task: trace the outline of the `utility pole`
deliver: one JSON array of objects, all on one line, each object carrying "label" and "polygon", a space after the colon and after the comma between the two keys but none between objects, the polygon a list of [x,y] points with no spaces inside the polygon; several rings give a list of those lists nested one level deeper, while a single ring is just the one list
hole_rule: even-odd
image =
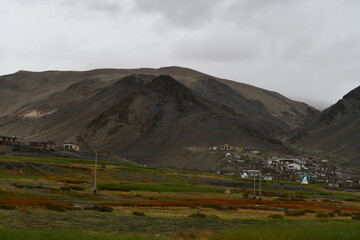
[{"label": "utility pole", "polygon": [[260,189],[259,194],[259,200],[262,200],[261,196],[262,198],[262,193],[261,190],[262,192],[261,186],[262,188],[261,181],[261,164],[263,163],[260,162],[259,178],[259,185]]},{"label": "utility pole", "polygon": [[256,199],[256,178],[255,177],[256,175],[254,170],[253,174],[254,178],[253,193],[253,199]]},{"label": "utility pole", "polygon": [[96,194],[97,194],[97,149],[95,149],[95,157],[94,172],[94,188],[93,193]]}]

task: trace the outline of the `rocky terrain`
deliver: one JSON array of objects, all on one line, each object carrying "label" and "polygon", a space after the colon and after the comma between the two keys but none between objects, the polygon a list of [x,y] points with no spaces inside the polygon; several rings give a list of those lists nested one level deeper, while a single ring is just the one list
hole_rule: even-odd
[{"label": "rocky terrain", "polygon": [[198,152],[213,145],[229,144],[237,146],[281,151],[285,149],[281,142],[287,138],[289,131],[313,123],[319,115],[319,111],[308,105],[288,99],[280,94],[245,84],[217,78],[190,69],[177,67],[168,67],[157,69],[132,69],[128,70],[108,69],[101,69],[83,72],[62,72],[58,71],[38,72],[19,71],[17,73],[0,77],[0,135],[16,136],[23,141],[39,141],[52,140],[59,144],[66,142],[76,142],[85,146],[95,146],[103,151],[115,153],[139,162],[163,166],[189,167],[198,156]]},{"label": "rocky terrain", "polygon": [[360,166],[360,86],[359,86],[347,94],[335,104],[323,111],[316,122],[310,126],[303,129],[292,138],[294,145],[302,149],[316,151],[320,151],[329,155],[334,155],[341,158],[347,159]]}]

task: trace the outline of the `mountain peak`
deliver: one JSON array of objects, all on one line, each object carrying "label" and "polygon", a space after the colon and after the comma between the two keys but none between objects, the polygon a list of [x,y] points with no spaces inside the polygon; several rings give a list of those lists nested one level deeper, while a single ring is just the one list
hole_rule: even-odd
[{"label": "mountain peak", "polygon": [[350,99],[360,101],[360,86],[358,86],[358,87],[354,89],[344,96],[343,99]]},{"label": "mountain peak", "polygon": [[319,122],[322,123],[329,124],[340,115],[344,115],[355,110],[359,110],[360,108],[360,86],[351,91],[343,97],[344,98],[338,101],[338,102],[327,109],[324,110],[320,117]]},{"label": "mountain peak", "polygon": [[185,93],[190,93],[193,91],[169,75],[159,75],[150,82],[147,86],[150,89],[157,92],[163,92],[169,94],[174,94],[180,92],[184,94]]}]

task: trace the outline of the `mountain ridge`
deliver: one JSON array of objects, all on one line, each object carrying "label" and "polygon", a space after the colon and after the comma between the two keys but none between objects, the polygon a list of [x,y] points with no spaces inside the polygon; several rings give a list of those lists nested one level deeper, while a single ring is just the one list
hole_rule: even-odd
[{"label": "mountain ridge", "polygon": [[292,138],[291,141],[293,145],[301,149],[304,149],[316,151],[321,151],[327,154],[336,156],[340,158],[346,159],[357,165],[360,165],[360,142],[360,86],[352,90],[336,103],[323,111],[316,122],[309,126],[303,129]]},{"label": "mountain ridge", "polygon": [[[290,100],[282,95],[245,84],[217,78],[191,69],[176,67],[167,67],[156,69],[143,68],[139,69],[99,69],[83,72],[50,71],[37,73],[27,72],[20,72],[12,75],[0,76],[1,111],[0,120],[0,135],[15,135],[27,141],[53,140],[59,143],[87,139],[95,140],[97,134],[101,140],[99,144],[107,151],[135,155],[142,161],[150,161],[161,167],[167,157],[189,147],[205,147],[227,143],[242,146],[269,149],[284,149],[281,143],[288,131],[312,123],[319,114],[317,110],[306,104]],[[191,158],[185,163],[172,162],[173,165],[191,166]]]}]

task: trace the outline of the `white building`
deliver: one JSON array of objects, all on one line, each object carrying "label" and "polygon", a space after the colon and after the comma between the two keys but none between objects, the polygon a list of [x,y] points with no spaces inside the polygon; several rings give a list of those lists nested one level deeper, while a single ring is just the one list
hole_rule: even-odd
[{"label": "white building", "polygon": [[307,177],[305,176],[301,182],[301,184],[309,184],[308,181]]},{"label": "white building", "polygon": [[247,172],[245,172],[241,174],[241,178],[243,178],[247,179],[248,177],[248,176]]},{"label": "white building", "polygon": [[291,170],[295,170],[300,171],[301,169],[301,165],[296,163],[291,163],[290,165],[289,163],[286,167],[286,169]]},{"label": "white building", "polygon": [[80,149],[81,148],[77,145],[73,143],[64,143],[63,145],[63,149],[66,151],[79,151]]}]

